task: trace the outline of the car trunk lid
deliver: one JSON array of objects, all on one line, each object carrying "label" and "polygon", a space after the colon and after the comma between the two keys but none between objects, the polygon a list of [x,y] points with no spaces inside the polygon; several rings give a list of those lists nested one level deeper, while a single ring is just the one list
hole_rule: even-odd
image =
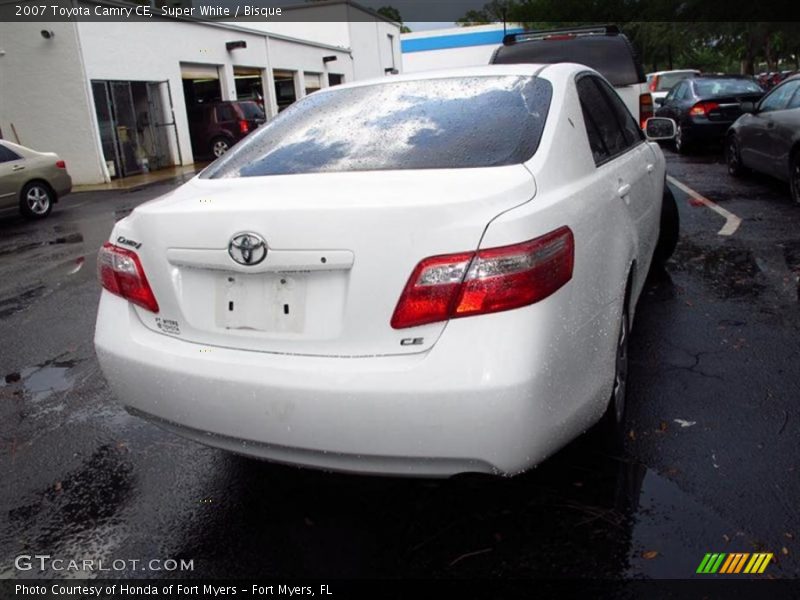
[{"label": "car trunk lid", "polygon": [[[410,274],[419,261],[429,256],[475,250],[489,221],[502,212],[530,200],[536,191],[532,175],[521,165],[497,167],[467,169],[359,172],[221,179],[196,179],[164,198],[143,205],[118,225],[112,241],[136,248],[161,310],[157,315],[135,307],[143,323],[150,329],[200,344],[267,352],[332,356],[369,356],[421,352],[433,346],[446,324],[437,323],[396,331],[389,325],[393,311]],[[252,265],[236,263],[229,249],[232,239],[244,233],[266,241],[267,255],[259,262],[261,250],[250,248]],[[242,259],[240,247],[231,252]]]}]

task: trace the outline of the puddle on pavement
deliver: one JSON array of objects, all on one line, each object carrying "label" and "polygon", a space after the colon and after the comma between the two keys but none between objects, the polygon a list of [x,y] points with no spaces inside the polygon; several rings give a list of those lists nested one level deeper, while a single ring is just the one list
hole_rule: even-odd
[{"label": "puddle on pavement", "polygon": [[4,299],[0,299],[0,320],[11,315],[26,309],[32,301],[42,296],[46,289],[42,284],[26,291]]},{"label": "puddle on pavement", "polygon": [[723,299],[758,297],[766,289],[759,276],[759,268],[751,251],[731,245],[716,247],[700,246],[687,239],[682,239],[679,243],[671,262],[670,268],[675,271],[684,271],[700,276],[716,295]]},{"label": "puddle on pavement", "polygon": [[16,254],[29,251],[29,250],[45,246],[67,244],[73,244],[82,243],[84,240],[83,234],[77,232],[73,232],[50,239],[37,242],[31,242],[13,245],[7,248],[0,249],[0,255],[5,255]]},{"label": "puddle on pavement", "polygon": [[55,359],[41,364],[24,368],[19,371],[6,374],[0,383],[4,386],[20,383],[22,389],[29,398],[35,402],[40,402],[55,393],[67,391],[73,387],[75,380],[71,370],[83,361],[79,359]]},{"label": "puddle on pavement", "polygon": [[134,484],[133,468],[129,461],[126,449],[117,446],[102,445],[76,469],[37,493],[26,503],[11,509],[7,514],[9,527],[8,538],[2,541],[5,548],[48,550],[48,555],[72,550],[83,559],[88,545],[102,546],[103,540],[95,540],[96,544],[89,544],[98,534],[113,535],[107,528],[129,497]]}]

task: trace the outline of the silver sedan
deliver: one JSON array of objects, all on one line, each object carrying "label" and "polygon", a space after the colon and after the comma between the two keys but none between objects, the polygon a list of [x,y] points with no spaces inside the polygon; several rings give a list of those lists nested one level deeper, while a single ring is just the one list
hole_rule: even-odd
[{"label": "silver sedan", "polygon": [[72,187],[72,181],[65,164],[55,153],[40,152],[0,139],[0,215],[17,210],[26,218],[37,219],[46,217],[51,211],[55,202],[61,197],[69,193]]}]

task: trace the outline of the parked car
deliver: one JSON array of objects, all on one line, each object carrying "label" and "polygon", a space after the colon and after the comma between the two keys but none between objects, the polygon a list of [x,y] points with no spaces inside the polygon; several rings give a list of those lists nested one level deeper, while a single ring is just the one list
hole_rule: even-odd
[{"label": "parked car", "polygon": [[218,101],[194,105],[189,110],[189,122],[193,153],[197,156],[210,156],[214,158],[220,157],[236,143],[263,124],[267,120],[264,112],[255,101]]},{"label": "parked car", "polygon": [[493,55],[490,64],[548,63],[570,62],[586,65],[596,70],[610,82],[630,112],[637,120],[642,128],[648,118],[653,116],[653,100],[647,86],[643,66],[634,48],[628,39],[616,26],[606,25],[524,32],[506,35],[502,44]]},{"label": "parked car", "polygon": [[686,153],[696,145],[722,141],[729,126],[742,114],[741,101],[758,101],[763,95],[763,91],[753,78],[745,76],[703,75],[681,81],[667,95],[662,106],[656,110],[656,116],[674,119],[677,124],[676,136],[674,142],[676,150],[680,153]]},{"label": "parked car", "polygon": [[740,176],[750,169],[790,182],[791,196],[795,202],[800,203],[800,75],[796,75],[777,86],[758,103],[746,103],[742,106],[744,113],[730,128],[727,134],[725,146],[726,159],[729,173],[734,176]]},{"label": "parked car", "polygon": [[97,257],[103,289],[94,341],[100,364],[116,395],[132,412],[197,441],[246,455],[331,470],[437,476],[466,472],[515,474],[540,462],[606,415],[610,428],[623,432],[629,332],[651,262],[665,260],[664,231],[660,226],[665,184],[665,160],[658,145],[649,141],[608,82],[587,66],[563,64],[495,66],[414,74],[331,87],[305,97],[176,191],[139,207],[118,223]]},{"label": "parked car", "polygon": [[71,192],[72,180],[66,168],[66,164],[57,154],[49,152],[41,152],[4,140],[0,140],[0,215],[18,211],[24,216],[31,219],[40,219],[49,215],[55,203],[62,197]]},{"label": "parked car", "polygon": [[678,83],[684,79],[691,78],[701,73],[697,70],[672,70],[668,71],[660,71],[651,73],[647,75],[647,84],[654,102],[655,106],[661,106],[669,91]]}]

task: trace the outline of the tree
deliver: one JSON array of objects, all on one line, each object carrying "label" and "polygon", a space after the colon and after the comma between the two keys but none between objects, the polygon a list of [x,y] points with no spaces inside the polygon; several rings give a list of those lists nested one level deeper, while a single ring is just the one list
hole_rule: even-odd
[{"label": "tree", "polygon": [[400,24],[401,33],[410,33],[411,29],[404,25],[402,17],[398,9],[392,6],[384,6],[379,8],[376,12],[385,17],[395,22]]},{"label": "tree", "polygon": [[470,10],[462,17],[456,21],[457,25],[465,27],[501,22],[507,22],[509,11],[514,10],[517,4],[514,0],[492,0],[479,10]]}]

